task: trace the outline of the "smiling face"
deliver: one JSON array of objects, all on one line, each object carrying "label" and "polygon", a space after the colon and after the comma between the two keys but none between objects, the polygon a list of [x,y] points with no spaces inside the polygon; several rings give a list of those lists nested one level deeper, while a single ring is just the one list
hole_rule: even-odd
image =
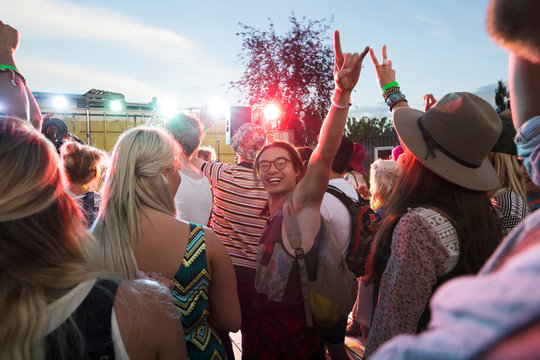
[{"label": "smiling face", "polygon": [[293,191],[296,185],[298,176],[300,175],[300,171],[295,171],[289,154],[285,149],[278,147],[273,147],[265,150],[258,159],[259,163],[262,161],[269,161],[274,162],[276,159],[281,158],[287,159],[285,167],[279,170],[276,168],[274,163],[272,163],[267,171],[259,171],[259,176],[267,192],[270,196],[281,197],[286,197]]}]

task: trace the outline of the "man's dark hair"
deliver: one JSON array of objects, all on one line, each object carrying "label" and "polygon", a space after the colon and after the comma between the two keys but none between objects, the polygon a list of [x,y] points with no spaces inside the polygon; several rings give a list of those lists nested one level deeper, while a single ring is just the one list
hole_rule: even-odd
[{"label": "man's dark hair", "polygon": [[345,173],[352,158],[354,150],[354,146],[353,142],[346,137],[342,136],[341,144],[334,158],[332,165],[332,171],[339,174],[343,174]]}]

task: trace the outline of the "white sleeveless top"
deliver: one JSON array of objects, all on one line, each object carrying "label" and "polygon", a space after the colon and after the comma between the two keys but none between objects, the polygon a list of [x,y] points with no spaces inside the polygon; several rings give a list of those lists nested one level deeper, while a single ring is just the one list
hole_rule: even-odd
[{"label": "white sleeveless top", "polygon": [[181,182],[175,197],[175,204],[177,211],[177,218],[189,222],[202,225],[207,226],[209,221],[212,209],[212,192],[210,184],[206,176],[201,174],[201,179],[195,179],[180,171],[181,178]]}]

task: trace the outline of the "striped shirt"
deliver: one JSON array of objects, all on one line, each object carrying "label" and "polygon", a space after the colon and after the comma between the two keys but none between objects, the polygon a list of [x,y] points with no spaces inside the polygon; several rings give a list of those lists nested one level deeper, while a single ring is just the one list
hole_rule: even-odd
[{"label": "striped shirt", "polygon": [[226,248],[234,265],[256,269],[257,265],[256,261],[257,249],[263,229],[268,219],[267,215],[262,214],[267,205],[267,194],[261,182],[254,174],[250,163],[243,163],[236,165],[215,162],[204,164],[201,169],[210,182],[214,196],[213,206],[210,226]]}]

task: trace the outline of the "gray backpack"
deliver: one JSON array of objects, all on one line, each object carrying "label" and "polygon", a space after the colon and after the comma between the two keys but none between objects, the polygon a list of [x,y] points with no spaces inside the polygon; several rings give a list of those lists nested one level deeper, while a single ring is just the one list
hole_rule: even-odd
[{"label": "gray backpack", "polygon": [[321,229],[322,235],[320,241],[316,280],[309,282],[304,257],[304,253],[301,246],[301,236],[296,215],[292,203],[291,195],[286,201],[283,208],[283,221],[286,228],[287,238],[291,246],[295,251],[296,258],[299,264],[307,327],[313,326],[313,319],[320,327],[331,327],[336,324],[340,317],[348,315],[354,306],[357,293],[357,280],[355,274],[350,271],[338,246],[334,235],[325,219],[321,215]]}]

